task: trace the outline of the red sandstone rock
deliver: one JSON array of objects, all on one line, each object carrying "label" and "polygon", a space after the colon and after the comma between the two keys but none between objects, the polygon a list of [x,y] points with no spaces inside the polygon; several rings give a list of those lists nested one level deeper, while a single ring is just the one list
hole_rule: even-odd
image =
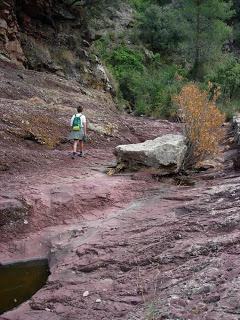
[{"label": "red sandstone rock", "polygon": [[[239,320],[240,265],[239,202],[240,178],[236,173],[222,172],[222,177],[215,178],[216,173],[208,180],[205,173],[203,182],[199,176],[194,176],[196,187],[175,186],[172,180],[156,181],[151,179],[151,174],[124,175],[109,177],[103,174],[103,170],[115,159],[112,153],[113,147],[121,142],[137,142],[176,130],[176,126],[168,122],[137,118],[119,114],[108,96],[93,91],[85,94],[76,82],[63,80],[54,76],[27,71],[21,71],[12,66],[1,64],[0,97],[0,109],[1,115],[0,130],[1,164],[8,166],[8,171],[2,172],[0,194],[2,203],[8,199],[20,200],[30,208],[27,219],[29,223],[25,224],[21,221],[14,226],[1,227],[0,262],[47,255],[50,262],[51,274],[46,285],[29,300],[18,308],[3,315],[7,320],[115,320],[119,319],[144,320],[148,311],[154,312],[156,319]],[[87,157],[73,162],[67,155],[70,145],[60,145],[57,149],[49,150],[38,142],[24,140],[24,131],[13,115],[17,114],[20,119],[26,121],[25,117],[43,112],[51,119],[57,113],[61,129],[57,131],[64,136],[68,129],[67,124],[69,117],[78,103],[83,103],[91,123],[104,126],[111,122],[119,128],[114,135],[101,134],[95,130],[90,133],[92,143],[87,146]],[[89,291],[89,296],[83,297],[84,291]],[[17,89],[13,93],[11,82]],[[21,204],[11,200],[16,207]]]}]

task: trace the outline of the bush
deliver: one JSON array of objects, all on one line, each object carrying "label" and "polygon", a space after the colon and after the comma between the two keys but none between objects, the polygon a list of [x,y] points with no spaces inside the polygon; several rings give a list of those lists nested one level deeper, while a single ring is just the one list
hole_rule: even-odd
[{"label": "bush", "polygon": [[239,90],[240,82],[240,64],[237,58],[231,57],[227,57],[225,61],[224,61],[220,64],[215,72],[207,77],[206,78],[207,80],[212,82],[214,88],[215,87],[220,86],[221,88],[221,100],[226,103],[230,102],[233,99],[239,98],[240,96]]},{"label": "bush", "polygon": [[145,114],[150,116],[168,118],[175,117],[176,111],[172,102],[172,96],[176,95],[180,90],[182,86],[184,81],[183,77],[178,74],[182,71],[178,67],[174,66],[165,66],[160,69],[156,70],[151,69],[145,71],[145,73],[138,76],[135,76],[133,85],[131,84],[134,89],[135,103],[135,110],[137,114]]},{"label": "bush", "polygon": [[145,9],[146,5],[148,1],[144,0],[129,0],[130,4],[131,5],[138,11],[140,12]]},{"label": "bush", "polygon": [[228,103],[222,102],[218,103],[218,107],[221,112],[224,113],[227,121],[231,121],[233,118],[233,116],[240,112],[240,101],[238,100],[233,100]]},{"label": "bush", "polygon": [[114,72],[117,77],[121,77],[127,70],[129,74],[133,71],[137,71],[142,72],[144,69],[143,59],[143,55],[137,51],[135,51],[124,46],[120,46],[118,47],[112,51],[111,55],[107,58],[107,63],[111,65],[114,69]]},{"label": "bush", "polygon": [[129,47],[123,44],[111,48],[108,36],[98,41],[96,45],[98,53],[105,62],[109,70],[117,81],[117,94],[118,102],[124,104],[138,115],[143,114],[156,117],[162,117],[166,118],[174,116],[176,112],[172,102],[172,96],[177,94],[180,90],[184,82],[184,78],[186,74],[185,70],[178,66],[174,65],[161,65],[161,58],[159,54],[154,54],[148,50],[147,54],[141,47]]},{"label": "bush", "polygon": [[209,100],[209,92],[200,90],[198,86],[194,84],[189,84],[184,86],[181,92],[175,99],[179,108],[179,114],[184,124],[185,132],[188,142],[188,153],[185,162],[185,167],[191,166],[204,159],[208,156],[213,156],[219,152],[219,144],[224,134],[222,125],[224,121],[224,116],[218,109],[215,103],[220,92],[216,91],[215,92],[212,100]]}]

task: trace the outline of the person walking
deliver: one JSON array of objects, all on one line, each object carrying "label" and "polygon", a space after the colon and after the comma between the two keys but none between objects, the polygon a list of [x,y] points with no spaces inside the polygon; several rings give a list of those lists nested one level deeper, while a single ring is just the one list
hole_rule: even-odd
[{"label": "person walking", "polygon": [[[86,138],[87,132],[87,123],[85,115],[82,114],[83,108],[82,106],[78,106],[77,109],[77,113],[72,116],[71,121],[71,127],[70,140],[73,140],[73,147],[72,158],[73,160],[77,156],[83,157],[84,155],[83,149],[84,147],[84,142]],[[77,152],[78,146],[79,144],[79,148],[80,152],[79,153]]]}]

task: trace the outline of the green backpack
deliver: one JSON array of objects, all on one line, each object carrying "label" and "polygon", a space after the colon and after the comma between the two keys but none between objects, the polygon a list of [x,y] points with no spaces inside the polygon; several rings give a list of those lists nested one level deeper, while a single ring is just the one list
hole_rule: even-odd
[{"label": "green backpack", "polygon": [[80,131],[82,127],[81,115],[80,117],[79,117],[75,115],[72,126],[72,130],[75,131]]}]

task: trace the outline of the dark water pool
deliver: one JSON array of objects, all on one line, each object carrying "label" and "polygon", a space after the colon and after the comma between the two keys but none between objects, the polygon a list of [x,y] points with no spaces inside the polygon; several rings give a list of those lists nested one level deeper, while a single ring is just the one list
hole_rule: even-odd
[{"label": "dark water pool", "polygon": [[27,300],[45,284],[49,275],[49,268],[47,259],[39,259],[28,261],[18,262],[4,265],[0,265],[0,314],[1,314],[17,306],[23,302]]}]

